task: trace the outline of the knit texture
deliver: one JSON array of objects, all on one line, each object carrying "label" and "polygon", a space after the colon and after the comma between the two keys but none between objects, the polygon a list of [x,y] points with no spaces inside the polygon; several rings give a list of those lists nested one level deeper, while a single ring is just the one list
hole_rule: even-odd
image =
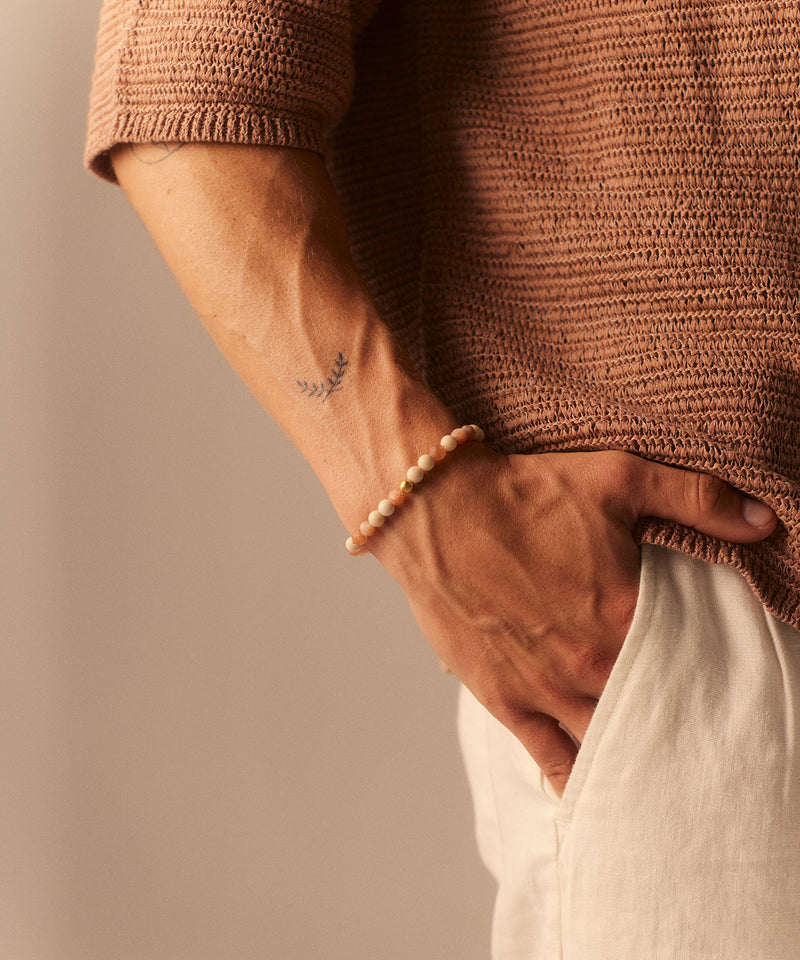
[{"label": "knit texture", "polygon": [[796,3],[689,0],[386,0],[371,17],[376,3],[340,0],[201,2],[197,0],[109,0],[104,7],[86,159],[97,173],[112,178],[105,151],[119,141],[212,140],[297,146],[331,154],[359,265],[386,317],[430,384],[462,422],[481,422],[495,448],[507,452],[622,449],[662,462],[714,473],[774,507],[782,524],[768,542],[748,547],[728,545],[671,523],[646,522],[639,538],[739,568],[776,616],[800,628],[800,41],[800,12]]}]

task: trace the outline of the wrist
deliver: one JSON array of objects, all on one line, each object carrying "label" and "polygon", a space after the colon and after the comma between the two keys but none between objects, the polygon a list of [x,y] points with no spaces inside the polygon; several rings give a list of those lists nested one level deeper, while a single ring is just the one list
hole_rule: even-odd
[{"label": "wrist", "polygon": [[364,520],[348,536],[345,545],[347,552],[354,557],[367,551],[372,538],[408,499],[418,496],[423,484],[428,487],[435,470],[441,474],[446,459],[451,456],[461,447],[474,442],[479,443],[484,439],[483,429],[474,424],[454,428],[415,459],[386,495],[380,499]]},{"label": "wrist", "polygon": [[291,419],[296,422],[283,424],[304,454],[320,479],[345,526],[351,531],[363,521],[369,511],[403,479],[409,467],[460,424],[421,379],[373,308],[375,321],[359,318],[352,327],[359,333],[344,349],[348,364],[344,389],[324,404],[311,404],[313,417],[308,418],[309,404],[293,405]]},{"label": "wrist", "polygon": [[451,562],[461,554],[460,545],[465,535],[471,535],[477,516],[489,516],[494,518],[489,527],[498,522],[501,497],[502,471],[507,459],[482,443],[471,442],[459,447],[427,477],[421,486],[376,534],[369,538],[368,550],[406,591],[433,588],[437,583],[446,587],[452,576]]}]

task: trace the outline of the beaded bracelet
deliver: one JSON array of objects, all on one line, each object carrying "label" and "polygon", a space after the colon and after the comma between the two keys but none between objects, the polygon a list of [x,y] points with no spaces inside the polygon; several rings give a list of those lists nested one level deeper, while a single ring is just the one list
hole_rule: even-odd
[{"label": "beaded bracelet", "polygon": [[357,556],[364,553],[367,540],[395,511],[414,491],[429,472],[459,446],[471,441],[483,442],[484,431],[475,424],[458,427],[442,438],[439,444],[420,456],[417,462],[408,469],[406,476],[396,489],[392,490],[386,499],[381,500],[375,510],[371,511],[367,519],[347,538],[345,546],[350,555]]}]

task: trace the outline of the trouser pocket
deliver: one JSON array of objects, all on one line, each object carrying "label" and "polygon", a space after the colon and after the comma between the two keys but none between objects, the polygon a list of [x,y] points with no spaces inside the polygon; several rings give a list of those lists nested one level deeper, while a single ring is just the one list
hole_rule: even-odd
[{"label": "trouser pocket", "polygon": [[590,726],[556,815],[558,875],[563,960],[794,960],[800,938],[800,727],[796,705],[800,702],[800,634],[768,615],[742,577],[730,568],[715,566],[658,547],[644,547],[639,605],[630,632]]},{"label": "trouser pocket", "polygon": [[644,544],[642,551],[639,590],[634,615],[622,647],[594,713],[580,748],[564,793],[558,805],[556,815],[560,833],[566,831],[590,774],[604,737],[628,683],[634,666],[640,654],[642,645],[650,631],[655,591],[652,547]]}]

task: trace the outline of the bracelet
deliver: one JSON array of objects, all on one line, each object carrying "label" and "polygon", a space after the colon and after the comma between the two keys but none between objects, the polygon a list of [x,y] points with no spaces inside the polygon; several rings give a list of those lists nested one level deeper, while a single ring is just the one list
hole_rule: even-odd
[{"label": "bracelet", "polygon": [[483,442],[485,432],[478,426],[473,424],[456,428],[427,453],[421,455],[416,463],[409,468],[403,481],[389,493],[388,497],[380,501],[376,509],[371,511],[367,519],[347,538],[345,546],[350,556],[357,556],[364,553],[367,541],[375,532],[415,490],[429,472],[459,446],[471,441]]}]

